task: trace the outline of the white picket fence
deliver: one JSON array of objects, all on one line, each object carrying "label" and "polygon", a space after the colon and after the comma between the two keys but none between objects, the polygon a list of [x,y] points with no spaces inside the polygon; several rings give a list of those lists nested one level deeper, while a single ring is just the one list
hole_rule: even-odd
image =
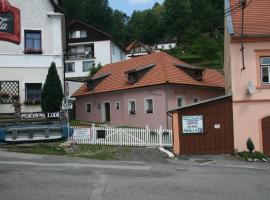
[{"label": "white picket fence", "polygon": [[104,145],[136,146],[152,147],[156,146],[167,147],[172,147],[172,130],[168,129],[164,129],[161,127],[158,129],[150,129],[146,127],[145,129],[135,128],[126,128],[104,127],[93,126],[91,127],[72,127],[74,130],[74,135],[68,139],[74,141],[78,144],[89,144]]}]

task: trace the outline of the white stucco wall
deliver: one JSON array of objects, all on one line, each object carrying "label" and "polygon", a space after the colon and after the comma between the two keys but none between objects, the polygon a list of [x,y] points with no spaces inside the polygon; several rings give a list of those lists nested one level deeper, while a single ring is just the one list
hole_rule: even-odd
[{"label": "white stucco wall", "polygon": [[[58,73],[62,82],[63,82],[63,58],[62,31],[63,15],[59,13],[54,13],[54,9],[49,0],[8,0],[11,4],[19,9],[21,14],[21,43],[18,45],[4,41],[0,41],[0,81],[19,81],[20,101],[23,103],[25,99],[25,83],[44,83],[47,75],[50,64],[54,61],[57,67]],[[24,30],[40,30],[42,35],[42,48],[43,54],[33,55],[23,53],[25,44],[24,41]],[[6,105],[0,104],[0,113],[9,113],[14,111],[11,105]],[[23,107],[23,112],[41,111],[40,106]]]}]

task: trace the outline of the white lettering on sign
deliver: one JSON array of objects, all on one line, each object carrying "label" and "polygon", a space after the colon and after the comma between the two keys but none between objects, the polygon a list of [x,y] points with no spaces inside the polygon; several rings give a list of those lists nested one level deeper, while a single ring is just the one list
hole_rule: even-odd
[{"label": "white lettering on sign", "polygon": [[21,118],[22,120],[37,119],[51,119],[60,118],[60,113],[58,112],[54,112],[56,113],[25,113],[21,114]]},{"label": "white lettering on sign", "polygon": [[8,25],[8,23],[9,19],[7,18],[0,17],[0,30],[2,30],[7,31]]}]

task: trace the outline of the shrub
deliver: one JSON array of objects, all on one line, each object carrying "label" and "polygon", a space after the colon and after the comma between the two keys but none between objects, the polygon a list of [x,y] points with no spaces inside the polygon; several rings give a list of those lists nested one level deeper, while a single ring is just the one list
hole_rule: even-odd
[{"label": "shrub", "polygon": [[243,159],[246,160],[252,159],[253,160],[257,159],[260,160],[267,159],[265,155],[260,152],[256,151],[252,153],[253,152],[244,151],[242,152],[237,153],[238,156]]},{"label": "shrub", "polygon": [[252,141],[250,137],[247,141],[247,148],[251,154],[254,150],[255,148],[253,141]]},{"label": "shrub", "polygon": [[56,69],[56,64],[53,62],[50,67],[48,73],[46,80],[42,89],[41,99],[41,103],[42,111],[45,112],[56,112],[60,111],[62,103],[62,101],[64,96],[62,87],[60,79]]}]

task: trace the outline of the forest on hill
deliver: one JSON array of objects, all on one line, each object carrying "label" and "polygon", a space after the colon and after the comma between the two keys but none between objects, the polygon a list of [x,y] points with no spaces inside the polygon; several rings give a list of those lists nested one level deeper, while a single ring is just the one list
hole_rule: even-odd
[{"label": "forest on hill", "polygon": [[219,68],[223,68],[223,50],[224,4],[223,0],[166,0],[161,4],[157,3],[150,9],[142,11],[134,11],[132,15],[128,16],[124,12],[117,10],[113,10],[109,5],[108,0],[63,0],[63,6],[67,14],[67,21],[70,22],[75,19],[79,19],[112,35],[117,40],[126,46],[134,40],[138,40],[144,43],[152,45],[158,43],[163,40],[177,39],[178,48],[167,52],[184,61],[189,63],[207,67]]}]

